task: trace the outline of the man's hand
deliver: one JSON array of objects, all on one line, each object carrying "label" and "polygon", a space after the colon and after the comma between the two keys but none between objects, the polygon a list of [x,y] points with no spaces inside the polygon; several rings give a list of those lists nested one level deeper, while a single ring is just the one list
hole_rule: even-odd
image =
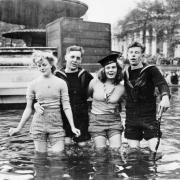
[{"label": "man's hand", "polygon": [[42,114],[44,113],[44,109],[37,101],[34,105],[34,108],[37,113]]},{"label": "man's hand", "polygon": [[169,97],[168,95],[164,95],[162,98],[162,99],[159,104],[158,111],[158,115],[159,113],[160,111],[161,113],[161,109],[164,113],[170,106],[170,102]]},{"label": "man's hand", "polygon": [[80,130],[74,127],[73,129],[72,127],[72,132],[77,136],[75,137],[79,137],[81,133],[80,134]]}]

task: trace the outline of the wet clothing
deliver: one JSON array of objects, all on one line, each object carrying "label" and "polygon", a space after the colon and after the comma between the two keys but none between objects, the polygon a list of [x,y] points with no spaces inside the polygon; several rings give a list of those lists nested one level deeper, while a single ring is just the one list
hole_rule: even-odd
[{"label": "wet clothing", "polygon": [[120,114],[119,113],[115,114],[116,113],[110,114],[96,114],[90,113],[90,122],[89,131],[92,137],[95,138],[97,136],[103,136],[107,138],[111,138],[113,136],[117,134],[121,134],[123,130],[123,126],[121,120]]},{"label": "wet clothing", "polygon": [[105,136],[103,137],[109,138],[116,134],[121,134],[123,130],[119,109],[119,100],[120,98],[118,92],[121,87],[122,89],[121,85],[116,85],[112,86],[112,89],[109,94],[109,102],[106,101],[105,93],[106,95],[104,84],[100,80],[96,79],[94,79],[90,84],[89,88],[92,93],[92,98],[93,98],[92,102],[92,106],[90,115],[90,119],[89,132],[91,133],[92,137],[101,136]]},{"label": "wet clothing", "polygon": [[156,118],[156,101],[155,88],[157,87],[162,97],[164,95],[169,95],[169,88],[165,80],[156,66],[143,64],[142,68],[131,70],[131,67],[129,67],[125,70],[124,77],[124,82],[126,93],[126,115],[125,132],[125,136],[127,139],[140,140],[144,139],[148,140],[154,137],[158,137],[158,128]]},{"label": "wet clothing", "polygon": [[74,139],[74,141],[78,142],[82,142],[90,139],[90,134],[88,133],[89,119],[88,114],[87,91],[89,83],[93,77],[92,76],[92,75],[83,69],[79,69],[78,72],[69,73],[65,73],[65,71],[64,70],[58,71],[57,70],[55,74],[56,76],[65,80],[68,86],[68,88],[70,100],[71,107],[73,115],[75,127],[81,130],[81,134],[79,137],[75,137],[73,132],[72,132],[68,121],[63,111],[62,112],[63,126],[65,130],[66,136]]},{"label": "wet clothing", "polygon": [[34,100],[34,99],[44,108],[44,112],[42,115],[37,112],[34,114],[30,129],[31,137],[36,141],[41,141],[45,142],[50,141],[51,145],[52,145],[61,140],[64,140],[65,133],[63,128],[63,124],[59,107],[61,102],[64,110],[69,109],[70,109],[70,107],[69,98],[67,85],[64,80],[58,78],[54,76],[50,77],[52,78],[43,78],[41,77],[32,81],[28,87],[26,95],[26,98]]},{"label": "wet clothing", "polygon": [[91,84],[93,84],[91,88],[91,86],[88,88],[92,89],[93,93],[93,98],[91,112],[94,114],[108,114],[119,113],[119,99],[121,98],[118,98],[119,94],[117,93],[119,90],[119,89],[118,85],[113,85],[111,90],[112,91],[108,93],[110,98],[111,98],[111,103],[106,102],[106,96],[107,94],[105,85],[98,79],[94,79]]},{"label": "wet clothing", "polygon": [[44,109],[59,109],[61,103],[62,106],[63,104],[63,109],[70,109],[69,98],[68,92],[67,85],[63,80],[54,76],[50,78],[44,78],[40,77],[34,80],[29,84],[27,89],[26,96],[27,100],[29,98],[33,100],[35,99]]},{"label": "wet clothing", "polygon": [[63,126],[60,109],[47,109],[49,110],[44,110],[44,113],[42,114],[35,112],[30,128],[30,133],[33,140],[45,142],[49,141],[51,144],[52,145],[61,140],[64,140],[65,134],[63,127]]}]

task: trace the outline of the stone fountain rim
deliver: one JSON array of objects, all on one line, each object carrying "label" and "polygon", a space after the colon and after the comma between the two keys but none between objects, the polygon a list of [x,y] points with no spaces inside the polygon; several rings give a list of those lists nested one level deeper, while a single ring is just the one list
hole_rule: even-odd
[{"label": "stone fountain rim", "polygon": [[[74,3],[77,4],[79,4],[85,6],[88,10],[88,5],[85,3],[78,0],[61,0],[61,1]],[[3,1],[7,1],[5,0],[0,0],[0,2]]]}]

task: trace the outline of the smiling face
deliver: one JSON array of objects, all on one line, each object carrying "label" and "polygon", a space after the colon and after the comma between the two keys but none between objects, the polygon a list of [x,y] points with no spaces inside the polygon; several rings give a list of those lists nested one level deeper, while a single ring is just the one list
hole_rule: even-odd
[{"label": "smiling face", "polygon": [[78,70],[78,68],[81,64],[82,60],[82,56],[81,51],[71,51],[65,55],[66,66],[66,70],[67,69],[70,71],[74,71]]},{"label": "smiling face", "polygon": [[143,54],[142,51],[141,47],[132,47],[128,49],[128,57],[130,64],[130,65],[135,66],[136,66],[141,62]]},{"label": "smiling face", "polygon": [[115,79],[117,72],[117,64],[115,63],[111,63],[107,65],[104,67],[104,68],[107,79]]},{"label": "smiling face", "polygon": [[36,64],[38,68],[38,69],[43,75],[43,76],[47,77],[52,73],[51,70],[52,66],[47,59],[43,58],[36,63]]}]

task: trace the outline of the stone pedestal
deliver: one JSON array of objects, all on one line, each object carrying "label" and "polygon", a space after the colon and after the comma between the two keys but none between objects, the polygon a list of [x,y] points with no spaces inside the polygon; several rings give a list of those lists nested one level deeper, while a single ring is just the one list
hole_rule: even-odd
[{"label": "stone pedestal", "polygon": [[91,72],[93,72],[99,69],[99,65],[98,61],[107,55],[111,52],[111,28],[110,24],[106,23],[102,23],[83,21],[82,19],[76,18],[60,18],[47,25],[46,28],[47,46],[50,47],[56,47],[58,48],[58,52],[59,66],[63,66],[65,62],[64,61],[64,57],[66,49],[68,46],[77,45],[81,46],[85,49],[85,54],[83,58],[82,66],[89,70]]}]

